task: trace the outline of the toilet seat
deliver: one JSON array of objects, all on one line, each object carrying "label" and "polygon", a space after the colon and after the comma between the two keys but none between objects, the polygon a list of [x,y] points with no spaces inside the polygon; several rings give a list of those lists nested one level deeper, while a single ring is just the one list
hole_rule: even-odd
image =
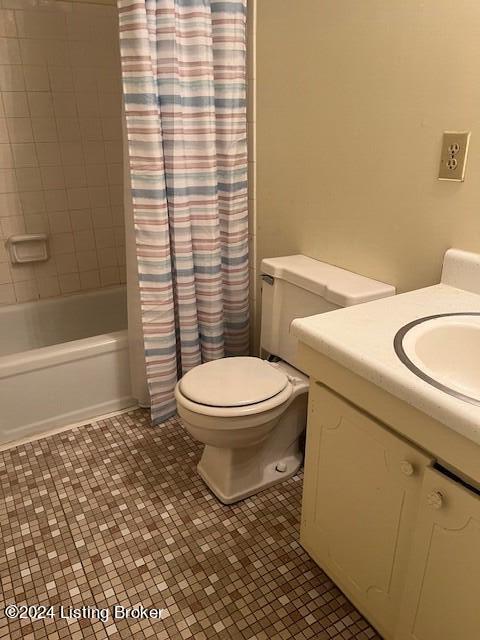
[{"label": "toilet seat", "polygon": [[267,401],[272,400],[284,391],[289,386],[289,378],[282,370],[257,357],[237,357],[235,358],[225,358],[205,363],[191,370],[181,379],[179,386],[182,396],[193,403],[213,408],[233,409],[242,407],[257,406]]}]

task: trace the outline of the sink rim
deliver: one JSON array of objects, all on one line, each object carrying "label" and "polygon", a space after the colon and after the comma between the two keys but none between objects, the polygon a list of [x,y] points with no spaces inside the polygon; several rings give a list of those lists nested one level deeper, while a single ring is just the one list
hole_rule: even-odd
[{"label": "sink rim", "polygon": [[473,405],[480,406],[480,398],[476,398],[462,393],[452,388],[427,374],[412,361],[407,354],[403,346],[403,342],[404,338],[409,331],[415,327],[426,322],[440,318],[460,317],[471,316],[480,316],[480,312],[450,312],[422,317],[408,323],[400,328],[397,332],[394,338],[393,344],[396,355],[407,368],[418,377],[432,386],[445,393],[451,396]]}]

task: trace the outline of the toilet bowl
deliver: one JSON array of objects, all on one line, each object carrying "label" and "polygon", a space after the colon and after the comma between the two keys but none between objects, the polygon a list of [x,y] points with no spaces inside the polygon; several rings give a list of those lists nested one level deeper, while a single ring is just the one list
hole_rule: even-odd
[{"label": "toilet bowl", "polygon": [[302,461],[302,454],[299,448],[299,437],[305,428],[308,378],[285,362],[271,363],[256,357],[241,357],[218,360],[201,365],[185,375],[177,385],[175,391],[178,412],[187,431],[197,440],[206,445],[197,468],[200,475],[214,494],[225,504],[233,503],[296,474]]},{"label": "toilet bowl", "polygon": [[176,386],[175,393],[178,412],[187,431],[206,446],[197,468],[206,485],[224,503],[232,503],[286,479],[296,473],[302,461],[299,439],[306,425],[308,379],[297,367],[297,342],[289,330],[292,319],[323,313],[395,294],[395,289],[391,286],[301,255],[274,258],[262,260],[261,350],[269,356],[269,361],[255,357],[226,358],[202,364],[189,371]]}]

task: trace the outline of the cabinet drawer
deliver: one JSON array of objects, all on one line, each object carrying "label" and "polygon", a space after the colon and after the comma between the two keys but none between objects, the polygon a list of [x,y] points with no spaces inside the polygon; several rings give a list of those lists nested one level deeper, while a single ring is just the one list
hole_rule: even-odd
[{"label": "cabinet drawer", "polygon": [[432,464],[431,458],[391,432],[374,419],[357,409],[322,385],[316,383],[311,385],[307,433],[304,490],[302,509],[301,542],[304,547],[387,639],[393,638],[398,615],[412,533],[418,505],[425,468]]},{"label": "cabinet drawer", "polygon": [[430,468],[425,474],[418,519],[411,553],[397,640],[477,640],[480,636],[480,607],[478,597],[480,582],[480,496],[436,470]]}]

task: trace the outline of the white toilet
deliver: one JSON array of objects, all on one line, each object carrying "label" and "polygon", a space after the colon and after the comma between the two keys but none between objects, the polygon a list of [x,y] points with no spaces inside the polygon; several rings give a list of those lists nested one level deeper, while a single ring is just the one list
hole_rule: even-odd
[{"label": "white toilet", "polygon": [[296,473],[302,461],[299,438],[306,426],[308,379],[296,366],[296,340],[289,332],[290,323],[296,318],[328,312],[336,309],[393,295],[396,290],[391,286],[300,255],[267,259],[262,260],[262,303],[261,350],[270,360],[253,357],[226,358],[205,363],[189,371],[176,386],[175,393],[178,412],[187,431],[205,446],[198,468],[199,473],[209,488],[223,503],[230,504],[286,479]]}]

